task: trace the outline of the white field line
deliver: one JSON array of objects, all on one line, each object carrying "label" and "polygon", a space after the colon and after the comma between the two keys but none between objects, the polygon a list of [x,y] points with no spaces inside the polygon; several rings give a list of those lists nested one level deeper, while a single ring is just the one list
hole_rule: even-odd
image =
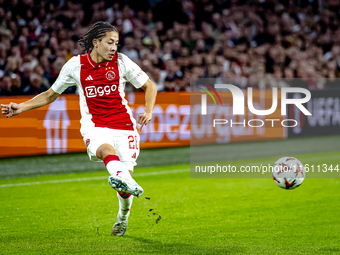
[{"label": "white field line", "polygon": [[[95,177],[90,177],[78,178],[68,179],[56,180],[37,182],[16,183],[10,184],[6,184],[0,185],[0,188],[8,187],[23,186],[39,185],[43,184],[56,183],[77,182],[86,181],[98,180],[102,180],[108,178],[107,176],[99,176]],[[151,176],[155,175],[172,174],[186,172],[191,168],[186,168],[184,169],[179,169],[163,171],[150,172],[140,173],[136,173],[132,176],[136,177]],[[308,162],[319,161],[319,160],[328,159],[339,159],[339,156],[335,155],[333,156],[320,157],[308,159]],[[269,164],[273,164],[275,162],[268,161],[266,162],[257,162],[249,163],[237,164],[234,166],[249,165]],[[303,164],[305,164],[304,161]]]},{"label": "white field line", "polygon": [[[41,185],[41,184],[58,183],[77,182],[86,181],[99,180],[103,180],[108,178],[108,176],[98,176],[94,177],[88,177],[80,178],[66,179],[56,180],[37,182],[16,183],[8,184],[6,184],[0,185],[0,188],[9,187],[22,186]],[[149,172],[141,173],[137,173],[133,175],[134,177],[151,176],[155,175],[172,174],[185,172],[189,172],[189,168],[185,168],[187,169],[179,169],[163,171]]]}]

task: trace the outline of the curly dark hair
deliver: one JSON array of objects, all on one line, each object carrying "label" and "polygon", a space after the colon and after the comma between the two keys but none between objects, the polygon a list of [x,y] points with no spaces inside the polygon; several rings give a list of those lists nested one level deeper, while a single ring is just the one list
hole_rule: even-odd
[{"label": "curly dark hair", "polygon": [[79,44],[83,50],[83,51],[87,53],[88,51],[92,50],[93,46],[93,41],[94,39],[98,39],[100,40],[105,36],[106,32],[111,32],[113,31],[118,33],[118,32],[117,28],[111,25],[110,23],[100,21],[95,23],[92,27],[85,35],[80,38],[79,43]]}]

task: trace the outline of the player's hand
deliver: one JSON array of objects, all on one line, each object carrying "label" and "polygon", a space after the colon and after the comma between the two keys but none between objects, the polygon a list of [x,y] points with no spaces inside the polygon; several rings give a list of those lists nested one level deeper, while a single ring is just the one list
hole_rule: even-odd
[{"label": "player's hand", "polygon": [[22,112],[20,105],[15,103],[11,103],[8,105],[1,104],[1,110],[3,115],[6,115],[6,118],[12,117],[16,115],[17,115]]},{"label": "player's hand", "polygon": [[148,123],[152,118],[152,114],[150,113],[142,113],[144,114],[140,114],[138,117],[138,121],[137,119],[138,124],[140,124],[141,125],[140,130],[142,130],[143,126],[148,124]]}]

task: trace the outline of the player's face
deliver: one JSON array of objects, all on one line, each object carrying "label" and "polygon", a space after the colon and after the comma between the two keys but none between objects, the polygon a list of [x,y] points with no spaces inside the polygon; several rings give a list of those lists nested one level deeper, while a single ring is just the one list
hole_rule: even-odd
[{"label": "player's face", "polygon": [[97,50],[100,56],[106,61],[111,61],[115,53],[116,53],[119,41],[119,36],[117,32],[111,31],[113,32],[106,32],[106,35],[98,43],[98,48]]}]

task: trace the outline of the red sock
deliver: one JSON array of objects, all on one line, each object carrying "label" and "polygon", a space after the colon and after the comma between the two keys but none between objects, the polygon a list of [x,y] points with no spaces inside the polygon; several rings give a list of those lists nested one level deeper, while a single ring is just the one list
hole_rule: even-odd
[{"label": "red sock", "polygon": [[116,155],[109,155],[104,158],[104,163],[106,167],[107,165],[110,161],[120,161],[119,157]]},{"label": "red sock", "polygon": [[120,196],[125,199],[130,197],[131,195],[132,194],[126,193],[122,193],[118,191],[117,191]]},{"label": "red sock", "polygon": [[111,176],[119,176],[126,179],[130,179],[132,178],[126,165],[120,161],[119,157],[116,155],[109,155],[104,158],[104,162],[107,169]]}]

